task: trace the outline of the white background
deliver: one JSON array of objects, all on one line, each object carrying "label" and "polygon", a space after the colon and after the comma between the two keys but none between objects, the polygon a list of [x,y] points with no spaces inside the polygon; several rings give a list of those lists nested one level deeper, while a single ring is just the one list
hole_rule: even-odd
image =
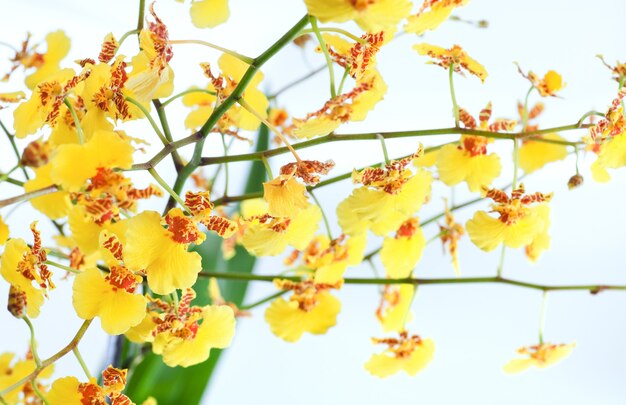
[{"label": "white background", "polygon": [[[368,375],[362,365],[376,349],[368,338],[382,334],[373,314],[379,298],[374,286],[346,286],[338,295],[343,305],[337,326],[321,337],[306,336],[294,345],[272,336],[259,308],[252,318],[240,320],[234,343],[221,362],[204,402],[211,404],[318,404],[402,402],[433,404],[558,404],[624,404],[622,383],[626,365],[624,314],[626,294],[610,291],[594,296],[584,292],[556,292],[549,295],[545,340],[556,343],[578,343],[571,357],[556,367],[508,377],[500,370],[519,346],[537,343],[541,292],[496,285],[462,285],[422,287],[413,305],[414,317],[409,329],[436,341],[436,357],[427,369],[415,378],[399,374],[383,381]],[[547,99],[542,127],[574,123],[588,109],[604,110],[617,92],[607,69],[593,56],[602,52],[610,62],[625,57],[621,16],[626,15],[625,1],[523,1],[475,0],[454,14],[468,20],[488,19],[489,30],[450,21],[422,40],[448,48],[457,42],[486,67],[490,75],[483,86],[477,78],[456,78],[458,102],[475,115],[491,99],[497,117],[514,117],[516,101],[524,96],[529,84],[517,74],[513,61],[540,74],[552,68],[561,73],[568,84],[560,99]],[[599,185],[592,182],[588,167],[595,157],[589,156],[580,164],[587,182],[580,190],[567,191],[566,181],[575,171],[572,157],[524,180],[528,190],[555,191],[552,207],[552,248],[535,266],[528,263],[521,252],[508,251],[504,274],[515,279],[548,284],[626,283],[621,254],[626,220],[623,210],[625,175],[617,171],[609,184]],[[347,133],[449,127],[451,123],[446,71],[429,65],[409,47],[423,39],[406,34],[382,50],[377,61],[390,91],[365,122],[342,127],[338,132]],[[1,1],[0,41],[18,45],[28,30],[36,41],[50,31],[63,27],[74,42],[68,61],[97,56],[101,39],[111,30],[118,37],[136,25],[135,1]],[[233,0],[230,23],[213,30],[191,29],[186,5],[164,0],[156,5],[173,39],[196,38],[210,41],[252,56],[259,54],[306,13],[302,1]],[[48,357],[69,341],[81,323],[70,305],[71,284],[59,280],[36,323],[42,357]],[[271,92],[323,62],[320,55],[290,46],[262,69],[267,77],[260,87]],[[335,174],[382,159],[378,142],[312,148],[301,152],[303,158],[336,160]],[[204,84],[198,62],[215,61],[219,54],[205,48],[183,45],[175,48],[174,66],[178,92],[193,84]],[[277,100],[298,116],[319,108],[327,97],[327,73],[322,74]],[[463,277],[495,275],[499,253],[485,254],[465,240],[459,246]],[[0,351],[26,352],[28,328],[4,312],[0,312]],[[79,347],[94,373],[103,364],[107,342],[96,321]],[[431,244],[415,273],[425,277],[448,277],[454,274],[438,243]],[[28,237],[28,225],[35,215],[26,204],[8,215],[13,236]],[[317,193],[329,211],[352,190],[352,184],[344,182]],[[511,179],[510,143],[497,142],[505,168],[496,184],[507,184]],[[182,125],[184,110],[175,102],[169,117],[176,139],[188,134]],[[437,184],[432,202],[419,214],[423,219],[439,212],[445,188]],[[57,375],[82,375],[76,361],[70,355],[58,362]],[[417,140],[388,142],[391,156],[400,156],[417,147]],[[0,171],[14,166],[13,156],[5,139],[0,140]],[[256,271],[270,275],[283,270],[280,260],[263,260]],[[251,302],[273,292],[271,285],[254,284],[246,301]],[[132,136],[153,137],[147,125],[126,127]],[[1,184],[1,199],[20,193],[17,187]],[[218,141],[207,141],[206,156],[221,153]],[[372,270],[365,266],[350,270],[349,275],[369,277]],[[457,203],[472,197],[462,184],[456,191]],[[158,166],[165,178],[172,179],[169,161]],[[463,223],[481,205],[457,213]],[[131,57],[136,51],[132,37],[125,45],[124,52]],[[159,147],[153,138],[154,148],[135,159],[142,162]],[[424,139],[426,147],[452,138]],[[289,159],[284,155],[271,161],[275,168]],[[0,83],[0,92],[16,90],[11,84]],[[424,229],[427,239],[437,232],[435,226]],[[12,122],[7,109],[0,114],[4,123]],[[248,146],[240,142],[234,151],[247,152]],[[0,282],[0,296],[6,297],[7,285]],[[234,172],[246,170],[244,165],[231,165]],[[0,47],[2,61],[12,54]],[[582,132],[563,134],[573,140]],[[138,183],[150,180],[140,174]],[[155,202],[141,207],[158,207]]]}]

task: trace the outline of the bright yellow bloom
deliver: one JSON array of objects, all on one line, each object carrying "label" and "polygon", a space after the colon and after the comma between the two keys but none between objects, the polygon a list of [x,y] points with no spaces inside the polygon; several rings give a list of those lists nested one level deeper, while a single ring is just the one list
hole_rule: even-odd
[{"label": "bright yellow bloom", "polygon": [[[531,140],[524,141],[519,150],[519,166],[526,173],[531,173],[543,167],[549,163],[565,159],[567,156],[567,149],[565,145],[554,144],[545,142]],[[541,138],[543,139],[559,141],[564,141],[564,139],[557,134],[547,134]]]},{"label": "bright yellow bloom", "polygon": [[424,43],[413,45],[413,49],[417,51],[421,55],[426,55],[436,60],[428,62],[429,63],[434,64],[448,70],[452,64],[454,67],[454,71],[458,73],[465,71],[479,78],[483,83],[487,76],[487,72],[481,64],[469,56],[460,46],[456,45],[449,49],[444,48]]},{"label": "bright yellow bloom", "polygon": [[409,277],[412,273],[414,268],[421,258],[426,242],[417,218],[409,218],[401,224],[396,233],[395,237],[385,237],[380,253],[382,262],[388,278],[402,278]]},{"label": "bright yellow bloom", "polygon": [[[18,295],[13,299],[18,308],[12,308],[12,313],[17,315],[25,312],[29,317],[34,318],[38,316],[45,297],[47,297],[47,291],[56,288],[51,279],[52,274],[45,263],[47,259],[47,253],[42,247],[40,235],[36,228],[36,221],[30,226],[34,237],[32,248],[28,246],[24,240],[18,238],[9,240],[6,244],[0,260],[0,274],[12,287],[12,293]],[[37,286],[33,285],[33,281]]]},{"label": "bright yellow bloom", "polygon": [[549,250],[551,243],[551,239],[548,233],[550,225],[550,207],[546,204],[542,204],[536,207],[537,215],[542,219],[543,228],[533,239],[530,244],[526,245],[525,249],[525,253],[528,259],[532,262],[536,262],[544,251]]},{"label": "bright yellow bloom", "polygon": [[194,221],[184,215],[180,209],[171,209],[164,219],[169,228],[163,228],[161,216],[157,212],[151,211],[145,211],[128,220],[124,250],[125,264],[131,269],[145,271],[150,289],[160,295],[172,293],[176,289],[185,289],[191,287],[197,279],[197,274],[202,268],[200,255],[195,252],[189,252],[188,248],[191,243],[198,244],[205,240],[205,235],[199,231]]},{"label": "bright yellow bloom", "polygon": [[285,251],[288,244],[299,250],[304,249],[310,241],[317,230],[319,221],[321,220],[321,211],[316,205],[310,204],[291,218],[277,218],[265,213],[244,218],[246,222],[241,242],[248,252],[256,256],[270,256],[277,255]]},{"label": "bright yellow bloom", "polygon": [[336,318],[341,308],[341,302],[327,291],[337,286],[325,284],[317,284],[311,281],[296,283],[284,280],[274,280],[278,288],[292,290],[293,294],[288,301],[278,297],[265,311],[265,320],[270,326],[271,332],[278,337],[288,342],[297,342],[305,332],[313,334],[325,334],[328,329],[336,324]]},{"label": "bright yellow bloom", "polygon": [[439,150],[437,162],[437,168],[439,172],[440,178],[446,185],[452,186],[464,181],[466,182],[470,191],[475,192],[480,191],[482,186],[490,186],[493,181],[500,175],[501,167],[499,156],[494,153],[488,155],[487,150],[488,138],[477,136],[462,136],[460,145],[445,145]]},{"label": "bright yellow bloom", "polygon": [[[58,219],[64,217],[68,214],[70,208],[69,193],[63,190],[59,191],[29,200],[33,207],[51,219]],[[52,166],[49,162],[48,164],[35,169],[35,178],[27,181],[24,185],[25,192],[29,192],[44,188],[55,184],[51,177]]]},{"label": "bright yellow bloom", "polygon": [[118,236],[124,243],[127,226],[127,220],[113,221],[109,219],[103,220],[112,214],[107,211],[102,219],[97,219],[89,212],[85,206],[79,205],[75,205],[71,209],[68,215],[68,224],[72,234],[72,238],[81,252],[87,255],[97,254],[101,257],[108,257],[108,250],[102,248],[100,244],[100,234],[103,229]]},{"label": "bright yellow bloom", "polygon": [[399,286],[385,285],[381,297],[381,301],[376,311],[376,315],[382,327],[385,332],[401,332],[405,330],[405,324],[411,319],[410,308],[415,292],[415,286],[408,284],[403,284]]},{"label": "bright yellow bloom", "polygon": [[95,176],[100,168],[115,168],[128,169],[132,164],[132,156],[134,149],[128,140],[123,138],[115,132],[107,131],[97,131],[89,141],[84,144],[67,144],[59,146],[56,152],[51,159],[52,168],[50,175],[53,181],[67,191],[77,191],[84,186],[87,180]]},{"label": "bright yellow bloom", "polygon": [[569,344],[556,344],[540,343],[542,344],[527,347],[523,347],[518,350],[518,354],[528,357],[524,358],[513,359],[504,366],[504,371],[510,374],[514,374],[522,372],[533,366],[540,368],[545,368],[553,365],[568,357],[575,346],[575,343]]},{"label": "bright yellow bloom", "polygon": [[434,30],[447,19],[456,7],[463,6],[467,4],[470,0],[431,0],[429,1],[425,1],[419,11],[416,15],[412,15],[407,18],[407,23],[404,27],[404,31],[420,35],[429,30]]},{"label": "bright yellow bloom", "polygon": [[[14,359],[14,354],[9,352],[0,354],[0,391],[16,383],[34,371],[36,367],[35,361],[32,357],[22,360],[18,360],[11,364]],[[29,381],[3,395],[3,399],[10,405],[25,404],[34,404],[40,402],[32,388],[31,382]],[[37,382],[37,386],[40,390],[45,392],[46,388],[40,381],[50,378],[54,369],[54,365],[50,365],[44,369],[38,375]]]},{"label": "bright yellow bloom", "polygon": [[169,64],[173,54],[171,45],[168,42],[168,31],[166,26],[157,16],[154,11],[153,6],[150,6],[150,12],[154,20],[153,22],[147,21],[147,27],[141,30],[139,37],[141,51],[131,60],[132,70],[128,76],[126,87],[136,96],[139,101],[148,102],[154,98],[160,98],[169,96],[173,91],[174,87],[173,85],[174,73]]},{"label": "bright yellow bloom", "polygon": [[[213,112],[213,107],[216,100],[216,96],[205,92],[198,92],[187,93],[182,100],[184,105],[188,107],[196,107],[187,116],[185,120],[185,127],[189,129],[195,130],[203,126]],[[210,83],[205,90],[215,92],[215,88]]]},{"label": "bright yellow bloom", "polygon": [[314,271],[313,280],[319,284],[335,284],[343,281],[343,276],[347,267],[359,264],[362,260],[364,251],[366,244],[366,235],[360,235],[346,238],[345,234],[331,241],[329,238],[323,235],[317,235],[302,252],[297,251],[285,260],[285,264],[293,264],[301,252],[302,254],[302,265],[309,269]]},{"label": "bright yellow bloom", "polygon": [[164,363],[171,367],[179,366],[186,367],[201,363],[208,359],[212,348],[224,348],[229,346],[234,335],[235,329],[235,316],[232,308],[227,305],[212,305],[201,307],[191,306],[190,302],[196,297],[194,291],[189,288],[181,298],[179,305],[175,308],[170,306],[168,312],[162,315],[158,326],[154,333],[153,352],[162,355]]},{"label": "bright yellow bloom", "polygon": [[5,244],[4,243],[8,240],[9,236],[9,228],[7,224],[6,224],[3,219],[1,215],[0,218],[0,246]]},{"label": "bright yellow bloom", "polygon": [[136,286],[141,283],[142,278],[134,274],[124,266],[115,265],[110,267],[110,272],[105,277],[97,268],[91,268],[76,276],[73,286],[73,305],[79,317],[83,319],[92,319],[96,317],[100,318],[103,330],[110,335],[116,335],[126,332],[129,328],[138,324],[143,320],[145,314],[146,300],[143,295],[135,294]]},{"label": "bright yellow bloom", "polygon": [[398,161],[393,161],[384,168],[370,168],[360,172],[353,173],[353,180],[365,185],[354,190],[350,196],[339,204],[337,208],[338,221],[344,232],[349,235],[360,235],[369,229],[377,235],[384,235],[398,228],[404,221],[415,213],[429,198],[431,189],[432,175],[424,169],[420,169],[414,174],[406,167],[413,158],[408,158]]},{"label": "bright yellow bloom", "polygon": [[389,346],[384,353],[378,354],[374,354],[364,366],[371,374],[381,378],[387,377],[404,370],[408,375],[413,376],[425,368],[431,361],[435,351],[434,342],[430,339],[423,339],[416,335],[409,336],[407,332],[403,330],[398,338],[372,339],[373,343],[378,344],[385,344]]},{"label": "bright yellow bloom", "polygon": [[190,13],[193,25],[199,28],[212,28],[225,22],[226,22],[230,15],[230,11],[228,5],[228,0],[198,0],[191,3]]},{"label": "bright yellow bloom", "polygon": [[46,80],[51,76],[60,70],[60,61],[69,53],[70,45],[70,39],[63,31],[59,30],[46,35],[47,50],[44,54],[36,53],[36,52],[31,55],[27,55],[19,62],[26,68],[32,67],[37,68],[35,72],[26,77],[25,83],[28,88],[32,89],[41,82]]},{"label": "bright yellow bloom", "polygon": [[14,111],[14,122],[15,136],[18,138],[23,138],[30,134],[34,134],[38,130],[47,122],[53,129],[60,120],[56,119],[60,116],[64,116],[60,112],[68,110],[63,104],[63,100],[72,87],[69,80],[76,76],[74,69],[63,69],[47,77],[46,81],[38,84],[31,95],[30,99],[20,104]]},{"label": "bright yellow bloom", "polygon": [[[546,230],[546,215],[541,206],[552,198],[552,194],[545,195],[541,193],[525,194],[523,185],[512,192],[510,198],[504,192],[496,189],[486,190],[486,197],[494,200],[495,204],[492,205],[492,211],[498,213],[499,217],[494,218],[484,211],[477,211],[473,218],[467,222],[466,227],[471,241],[481,249],[488,252],[493,250],[502,243],[511,248],[517,248],[531,244],[536,237]],[[530,205],[535,203],[539,205]]]},{"label": "bright yellow bloom", "polygon": [[305,0],[309,14],[316,17],[322,22],[345,22],[353,19],[364,31],[373,32],[393,28],[411,12],[412,3],[408,0]]},{"label": "bright yellow bloom", "polygon": [[306,208],[309,204],[307,199],[305,186],[290,175],[281,175],[268,182],[263,182],[264,197],[268,204],[268,213],[275,217],[286,217],[293,218],[302,210]]},{"label": "bright yellow bloom", "polygon": [[135,405],[126,395],[120,393],[126,386],[127,370],[114,368],[110,364],[102,373],[102,386],[98,385],[95,378],[86,383],[81,383],[77,378],[72,376],[60,378],[54,381],[50,390],[46,396],[50,404],[59,405],[105,404],[110,403],[114,405]]}]

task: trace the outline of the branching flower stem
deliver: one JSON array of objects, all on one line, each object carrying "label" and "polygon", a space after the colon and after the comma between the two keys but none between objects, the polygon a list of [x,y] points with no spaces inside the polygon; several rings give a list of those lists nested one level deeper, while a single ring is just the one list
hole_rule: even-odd
[{"label": "branching flower stem", "polygon": [[311,30],[315,35],[319,43],[320,48],[325,58],[329,74],[330,84],[330,90],[331,98],[336,97],[335,79],[333,66],[333,62],[331,58],[329,53],[328,48],[321,34],[315,17],[311,16],[310,15],[309,20],[312,28]]},{"label": "branching flower stem", "polygon": [[92,321],[93,320],[85,320],[72,340],[62,349],[49,358],[42,361],[41,366],[37,367],[29,374],[10,386],[3,389],[0,393],[0,397],[5,395],[17,388],[21,387],[28,382],[33,380],[47,367],[54,363],[75,348],[83,337]]},{"label": "branching flower stem", "polygon": [[253,64],[255,60],[252,58],[238,53],[234,51],[220,46],[206,41],[191,39],[187,40],[169,40],[168,42],[173,45],[180,44],[193,44],[205,46],[217,50],[221,52],[232,56],[236,58],[249,65]]}]

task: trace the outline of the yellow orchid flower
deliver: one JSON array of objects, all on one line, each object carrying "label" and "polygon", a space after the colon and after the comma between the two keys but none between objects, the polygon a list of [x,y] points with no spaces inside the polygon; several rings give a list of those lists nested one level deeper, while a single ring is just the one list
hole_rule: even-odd
[{"label": "yellow orchid flower", "polygon": [[[519,150],[519,167],[526,173],[531,173],[542,168],[547,164],[565,159],[567,156],[567,149],[565,145],[561,145],[544,142],[533,141],[532,139],[524,140]],[[548,134],[542,137],[543,139],[559,141],[563,141],[566,140],[557,134]]]},{"label": "yellow orchid flower", "polygon": [[421,258],[426,242],[422,231],[420,227],[418,218],[409,218],[401,224],[396,233],[395,237],[385,236],[380,253],[382,262],[388,278],[402,278],[409,277],[412,273],[414,268]]},{"label": "yellow orchid flower", "polygon": [[328,329],[336,324],[336,318],[341,308],[341,302],[329,293],[329,289],[338,287],[337,285],[319,284],[312,281],[306,281],[297,283],[278,279],[273,281],[278,288],[294,291],[288,302],[282,298],[277,299],[266,309],[265,318],[273,334],[288,342],[297,342],[305,332],[313,334],[325,334]]},{"label": "yellow orchid flower", "polygon": [[364,366],[372,375],[382,378],[384,378],[404,370],[410,376],[415,375],[426,367],[432,359],[435,350],[434,343],[431,339],[423,339],[416,335],[409,336],[406,331],[401,331],[398,338],[372,339],[373,343],[378,344],[384,344],[388,346],[384,353],[378,354],[374,354]]},{"label": "yellow orchid flower", "polygon": [[518,350],[518,353],[523,356],[527,356],[526,358],[514,359],[507,363],[504,367],[504,371],[510,374],[514,374],[522,372],[533,366],[539,368],[545,368],[553,365],[561,361],[570,355],[575,346],[575,343],[569,344],[556,344],[542,343],[538,345],[523,347]]},{"label": "yellow orchid flower", "polygon": [[409,16],[404,27],[404,31],[420,35],[429,30],[434,30],[445,21],[456,7],[465,6],[470,0],[426,0],[423,4],[417,14]]},{"label": "yellow orchid flower", "polygon": [[194,26],[198,28],[212,28],[227,21],[230,15],[230,12],[228,4],[228,0],[197,0],[192,2],[190,10],[191,19]]},{"label": "yellow orchid flower", "polygon": [[546,230],[546,212],[541,206],[550,201],[552,194],[545,195],[541,193],[526,194],[522,184],[518,189],[512,191],[510,198],[505,192],[496,189],[486,190],[486,197],[494,200],[495,204],[492,205],[492,211],[497,213],[500,217],[494,218],[484,211],[477,211],[472,219],[467,222],[466,227],[471,241],[478,247],[487,252],[494,250],[501,243],[510,248],[518,248],[531,244],[534,239]]},{"label": "yellow orchid flower", "polygon": [[403,19],[409,15],[412,5],[411,1],[407,0],[305,0],[309,14],[316,17],[322,22],[345,22],[353,19],[364,31],[373,32],[393,28]]},{"label": "yellow orchid flower", "polygon": [[0,216],[0,246],[4,245],[7,240],[8,240],[10,232],[9,231],[9,227],[5,222],[1,215]]},{"label": "yellow orchid flower", "polygon": [[50,404],[77,405],[88,404],[103,404],[107,403],[118,404],[133,404],[129,398],[120,392],[125,388],[127,375],[127,369],[118,369],[110,365],[102,372],[102,386],[98,385],[96,379],[92,378],[89,382],[81,383],[77,378],[72,376],[64,377],[55,380],[46,396]]},{"label": "yellow orchid flower", "polygon": [[379,306],[376,311],[376,316],[382,327],[384,332],[396,332],[400,333],[405,330],[405,324],[411,320],[410,308],[415,292],[415,286],[408,284],[403,284],[399,286],[389,285],[384,286]]},{"label": "yellow orchid flower", "polygon": [[304,185],[296,180],[292,175],[281,175],[268,182],[263,182],[264,197],[268,204],[268,214],[277,217],[287,217],[292,218],[309,205],[306,194],[306,189]]},{"label": "yellow orchid flower", "polygon": [[[30,202],[33,207],[51,219],[57,219],[65,217],[69,212],[71,205],[68,191],[60,190],[53,193],[31,199]],[[24,184],[24,188],[25,192],[29,192],[48,187],[55,184],[51,177],[52,164],[47,164],[35,169],[35,177]]]},{"label": "yellow orchid flower", "polygon": [[421,55],[426,55],[436,60],[428,62],[429,63],[434,64],[448,70],[452,64],[454,67],[454,71],[461,74],[465,71],[477,77],[478,77],[483,83],[487,76],[487,72],[481,64],[467,54],[460,46],[456,45],[449,49],[447,49],[425,43],[413,45],[413,49],[417,51]]}]

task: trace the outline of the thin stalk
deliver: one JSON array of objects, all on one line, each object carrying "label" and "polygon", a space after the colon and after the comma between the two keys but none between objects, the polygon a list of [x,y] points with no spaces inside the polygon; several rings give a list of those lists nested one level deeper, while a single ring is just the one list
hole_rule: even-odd
[{"label": "thin stalk", "polygon": [[526,94],[523,106],[522,113],[522,133],[523,131],[524,133],[528,126],[528,103],[529,97],[532,92],[535,88],[534,86],[531,86]]},{"label": "thin stalk", "polygon": [[330,90],[331,98],[333,98],[337,95],[335,87],[335,79],[334,75],[333,62],[328,51],[328,48],[321,34],[315,17],[311,16],[310,15],[309,19],[312,29],[312,31],[315,35],[317,39],[321,49],[326,61],[327,67],[329,73],[330,83]]},{"label": "thin stalk", "polygon": [[319,208],[322,214],[322,216],[326,229],[328,238],[329,238],[332,242],[333,238],[330,225],[327,216],[320,202],[311,189],[310,191],[309,189],[309,193],[314,200],[316,204]]},{"label": "thin stalk", "polygon": [[591,116],[596,116],[605,117],[605,115],[604,113],[593,110],[591,110],[582,115],[578,122],[579,125],[581,125],[585,119]]},{"label": "thin stalk", "polygon": [[62,349],[49,358],[42,361],[42,365],[40,367],[36,367],[32,372],[18,381],[0,391],[0,397],[5,395],[13,390],[22,386],[26,383],[35,379],[44,369],[57,361],[71,351],[80,342],[92,321],[93,320],[85,320],[71,341]]},{"label": "thin stalk", "polygon": [[[626,285],[607,285],[603,284],[581,285],[547,285],[532,283],[499,277],[491,277],[439,278],[402,278],[398,279],[386,278],[344,278],[344,284],[365,285],[396,285],[400,284],[423,285],[475,284],[505,284],[519,287],[544,291],[588,291],[594,294],[607,290],[626,291]],[[203,271],[199,273],[199,277],[214,277],[219,279],[223,279],[243,281],[256,281],[273,282],[274,279],[284,279],[294,281],[302,281],[303,277],[296,276],[272,275],[263,275],[235,272],[225,272]]]},{"label": "thin stalk", "polygon": [[[223,196],[227,196],[228,194],[229,176],[229,172],[228,163],[224,163],[224,168],[225,182]],[[228,156],[228,147],[225,141],[225,135],[222,133],[220,133],[224,152],[224,156]]]},{"label": "thin stalk", "polygon": [[338,94],[342,94],[343,88],[346,80],[349,75],[350,71],[350,67],[346,67],[342,76],[342,78],[339,84],[339,86],[337,92]]},{"label": "thin stalk", "polygon": [[497,277],[501,277],[502,275],[504,265],[506,250],[506,246],[503,244],[502,244],[500,257],[499,262],[497,269]]},{"label": "thin stalk", "polygon": [[547,302],[548,292],[544,291],[542,295],[541,313],[540,317],[539,332],[538,337],[539,335],[539,344],[543,344],[544,340],[543,339],[544,331],[545,319],[547,308]]},{"label": "thin stalk", "polygon": [[49,401],[46,398],[38,387],[36,381],[32,379],[31,384],[32,388],[38,398],[46,405],[50,405]]},{"label": "thin stalk", "polygon": [[514,165],[513,170],[513,189],[517,188],[518,175],[519,163],[519,143],[518,139],[513,139],[513,161]]},{"label": "thin stalk", "polygon": [[72,350],[75,357],[79,363],[82,369],[88,380],[90,380],[93,378],[81,354],[78,348],[77,344]]},{"label": "thin stalk", "polygon": [[30,349],[34,359],[37,367],[41,367],[42,363],[37,351],[37,345],[36,343],[34,327],[31,322],[28,316],[23,316],[22,319],[24,320],[28,327],[30,332]]},{"label": "thin stalk", "polygon": [[[319,27],[316,29],[320,32],[332,32],[341,34],[355,41],[363,44],[367,44],[367,41],[345,30],[339,28],[327,27]],[[304,29],[299,33],[298,37],[309,34],[313,33],[314,34],[316,33],[315,29]]]},{"label": "thin stalk", "polygon": [[2,200],[0,200],[0,208],[16,203],[27,201],[42,196],[56,192],[58,189],[56,185],[53,185],[29,192],[13,197]]},{"label": "thin stalk", "polygon": [[256,307],[266,303],[274,300],[280,297],[288,292],[288,290],[282,290],[262,299],[251,304],[244,305],[239,308],[239,309],[244,310],[250,310]]},{"label": "thin stalk", "polygon": [[453,114],[455,122],[455,127],[458,128],[459,126],[459,108],[456,99],[453,77],[454,71],[454,63],[451,63],[449,70],[449,87],[451,99],[453,107]]},{"label": "thin stalk", "polygon": [[47,260],[46,259],[46,264],[69,272],[74,274],[78,274],[82,273],[82,272],[76,269],[70,267],[53,261]]},{"label": "thin stalk", "polygon": [[271,167],[268,160],[264,155],[263,157],[262,155],[261,160],[265,168],[267,175],[269,179],[273,179],[274,178]]},{"label": "thin stalk", "polygon": [[[157,112],[157,113],[165,137],[169,143],[173,142],[173,138],[171,132],[164,107],[158,99],[151,100]],[[181,170],[184,165],[183,161],[177,150],[172,151],[172,157],[175,168],[177,172]]]},{"label": "thin stalk", "polygon": [[21,156],[16,144],[14,135],[11,134],[1,120],[0,122],[0,126],[7,137],[11,145],[13,151],[17,159],[18,165],[20,165],[22,171],[24,175],[26,180],[28,180],[29,176],[25,168],[26,167],[21,166],[20,164],[21,160]]},{"label": "thin stalk", "polygon": [[166,190],[166,191],[188,214],[193,215],[182,199],[169,185],[156,171],[155,169],[149,169],[148,171],[162,188]]},{"label": "thin stalk", "polygon": [[205,46],[219,51],[223,53],[228,54],[236,58],[249,65],[253,64],[255,60],[252,58],[238,53],[234,51],[217,45],[206,41],[190,39],[191,40],[169,40],[168,42],[175,45],[178,44],[193,44]]},{"label": "thin stalk", "polygon": [[64,98],[64,103],[67,107],[70,112],[71,115],[74,122],[78,138],[79,144],[84,144],[85,138],[84,140],[84,136],[80,122],[80,121],[74,108],[70,101],[66,98]]},{"label": "thin stalk", "polygon": [[378,136],[378,138],[380,141],[381,146],[384,158],[385,164],[389,164],[390,161],[385,141],[385,138],[382,136]]},{"label": "thin stalk", "polygon": [[295,150],[291,145],[284,135],[273,125],[257,112],[253,107],[249,105],[245,99],[242,98],[237,101],[245,109],[253,115],[258,119],[273,132],[274,132],[277,136],[285,145],[290,151],[293,155],[297,162],[302,162],[299,156]]},{"label": "thin stalk", "polygon": [[137,107],[144,115],[148,120],[152,127],[154,131],[164,145],[168,145],[170,142],[164,135],[161,131],[156,123],[150,114],[150,112],[138,101],[131,97],[127,96],[124,98],[129,102]]},{"label": "thin stalk", "polygon": [[137,27],[136,31],[139,32],[143,29],[144,22],[145,6],[145,0],[139,0],[139,7],[138,16]]},{"label": "thin stalk", "polygon": [[118,46],[116,50],[115,51],[115,56],[117,53],[122,45],[129,36],[140,33],[141,29],[136,29],[125,32],[122,36],[121,36],[118,42]]},{"label": "thin stalk", "polygon": [[203,93],[215,96],[217,94],[214,92],[209,90],[203,89],[196,88],[192,89],[187,90],[170,97],[170,98],[165,101],[161,103],[161,107],[165,107],[175,100],[188,94],[197,93]]}]

